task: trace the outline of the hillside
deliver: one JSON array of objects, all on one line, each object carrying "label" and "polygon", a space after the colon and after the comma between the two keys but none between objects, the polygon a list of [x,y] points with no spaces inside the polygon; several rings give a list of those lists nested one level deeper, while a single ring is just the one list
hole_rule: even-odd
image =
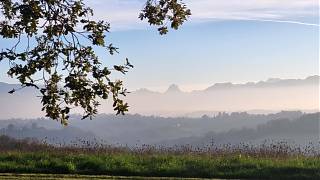
[{"label": "hillside", "polygon": [[299,144],[304,145],[310,141],[315,141],[318,133],[319,121],[319,113],[309,114],[304,114],[298,111],[285,111],[266,115],[262,114],[250,114],[245,112],[223,113],[219,113],[215,116],[204,116],[200,118],[188,118],[184,117],[176,118],[168,118],[152,116],[132,115],[120,116],[101,114],[92,120],[80,120],[82,116],[73,116],[69,127],[64,128],[58,123],[49,119],[9,120],[4,120],[0,121],[0,132],[15,137],[31,137],[41,139],[46,137],[60,141],[70,142],[71,140],[82,139],[94,139],[103,140],[105,143],[117,145],[127,145],[131,146],[147,144],[164,144],[171,145],[188,144],[201,145],[209,143],[214,139],[216,143],[228,143],[237,144],[241,142],[245,142],[260,143],[267,139],[281,140],[285,139]]}]

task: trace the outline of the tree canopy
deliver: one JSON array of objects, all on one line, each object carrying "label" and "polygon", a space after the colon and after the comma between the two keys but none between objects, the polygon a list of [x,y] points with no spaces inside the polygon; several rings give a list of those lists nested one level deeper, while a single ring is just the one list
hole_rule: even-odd
[{"label": "tree canopy", "polygon": [[[126,59],[124,64],[111,67],[105,67],[102,63],[103,60],[96,55],[95,48],[99,47],[104,48],[106,52],[112,55],[118,52],[118,48],[114,47],[112,43],[106,41],[106,37],[110,29],[110,25],[107,21],[101,20],[93,20],[94,11],[81,0],[0,0],[0,37],[13,40],[15,45],[7,48],[0,51],[0,61],[8,61],[10,66],[7,73],[10,77],[15,78],[21,83],[21,89],[27,87],[35,87],[41,94],[41,102],[43,106],[42,111],[44,111],[47,117],[60,121],[63,125],[67,125],[69,117],[70,110],[75,107],[80,107],[84,110],[83,118],[92,118],[97,112],[97,108],[99,105],[99,99],[112,99],[114,109],[117,114],[124,114],[128,109],[128,104],[123,101],[123,97],[128,93],[121,80],[112,80],[110,77],[111,73],[118,72],[125,74],[133,65]],[[151,25],[156,27],[161,35],[166,34],[169,28],[177,29],[187,20],[191,13],[185,4],[179,0],[147,0],[138,18],[145,20]],[[20,89],[13,89],[8,93],[13,93]],[[26,43],[21,43],[24,38]]]}]

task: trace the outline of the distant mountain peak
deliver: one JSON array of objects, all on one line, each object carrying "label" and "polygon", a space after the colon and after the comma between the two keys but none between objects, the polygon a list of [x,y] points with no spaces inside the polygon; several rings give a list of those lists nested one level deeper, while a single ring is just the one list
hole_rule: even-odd
[{"label": "distant mountain peak", "polygon": [[283,79],[277,78],[270,78],[265,82],[270,83],[275,83],[280,81]]},{"label": "distant mountain peak", "polygon": [[312,75],[314,76],[310,76],[305,79],[306,80],[314,80],[319,81],[320,80],[320,76],[318,75]]},{"label": "distant mountain peak", "polygon": [[146,88],[141,88],[135,91],[148,92],[152,92],[152,91]]},{"label": "distant mountain peak", "polygon": [[320,76],[316,75],[312,76],[311,76],[304,78],[306,79],[286,79],[274,78],[270,78],[265,81],[254,82],[250,82],[243,84],[234,84],[229,82],[223,83],[217,83],[211,86],[206,89],[207,91],[219,89],[236,88],[240,88],[253,87],[257,88],[270,87],[275,87],[292,86],[296,86],[308,84],[315,84],[315,83],[319,84],[320,80]]},{"label": "distant mountain peak", "polygon": [[155,92],[150,90],[146,88],[141,88],[135,91],[134,92],[134,93],[143,94],[152,94],[157,93],[159,92]]},{"label": "distant mountain peak", "polygon": [[173,84],[169,86],[166,92],[167,93],[178,92],[182,92],[178,85],[174,84]]}]

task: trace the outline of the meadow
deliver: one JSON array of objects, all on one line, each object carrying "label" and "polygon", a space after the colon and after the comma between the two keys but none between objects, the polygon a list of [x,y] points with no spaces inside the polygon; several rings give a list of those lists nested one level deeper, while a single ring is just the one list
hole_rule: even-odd
[{"label": "meadow", "polygon": [[202,148],[198,148],[189,146],[177,147],[158,147],[146,145],[141,147],[115,147],[99,144],[91,144],[87,142],[83,142],[76,145],[62,146],[53,146],[45,143],[32,140],[17,140],[4,136],[0,136],[0,173],[4,173],[0,177],[7,177],[8,173],[31,174],[82,175],[92,175],[92,177],[99,175],[114,176],[147,177],[173,177],[196,178],[215,178],[276,179],[320,179],[320,154],[316,145],[311,144],[303,148],[290,146],[284,142],[280,142],[268,143],[257,146],[247,144],[215,146],[214,145]]}]

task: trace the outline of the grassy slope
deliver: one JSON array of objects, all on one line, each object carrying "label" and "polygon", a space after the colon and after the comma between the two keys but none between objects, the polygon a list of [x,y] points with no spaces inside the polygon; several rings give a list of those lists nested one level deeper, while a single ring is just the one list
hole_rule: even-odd
[{"label": "grassy slope", "polygon": [[0,173],[39,173],[62,174],[110,175],[133,176],[186,177],[213,178],[254,178],[309,179],[320,179],[320,157],[312,158],[301,156],[281,158],[264,158],[235,155],[213,156],[205,154],[200,154],[178,155],[161,153],[159,154],[141,154],[124,152],[108,154],[71,153],[25,152],[2,152],[0,155]]}]

